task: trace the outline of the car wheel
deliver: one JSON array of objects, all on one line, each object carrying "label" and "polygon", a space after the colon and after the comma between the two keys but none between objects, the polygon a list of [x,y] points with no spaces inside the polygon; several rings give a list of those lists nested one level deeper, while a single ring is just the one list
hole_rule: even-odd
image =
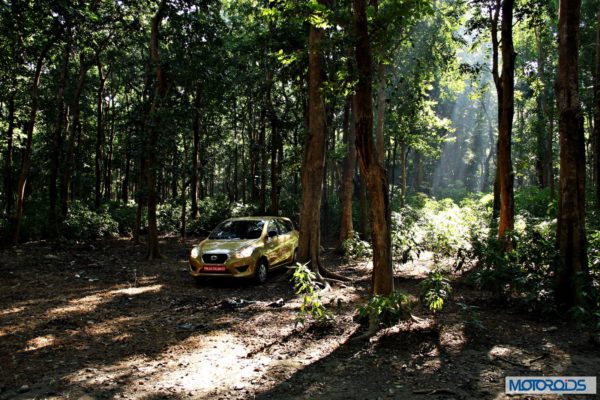
[{"label": "car wheel", "polygon": [[262,259],[257,262],[257,263],[255,271],[255,275],[254,279],[257,284],[262,284],[266,282],[268,273],[266,260]]}]

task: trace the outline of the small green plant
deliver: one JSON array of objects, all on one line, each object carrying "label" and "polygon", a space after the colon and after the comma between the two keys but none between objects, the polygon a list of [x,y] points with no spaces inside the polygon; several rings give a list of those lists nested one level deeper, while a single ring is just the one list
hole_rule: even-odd
[{"label": "small green plant", "polygon": [[350,234],[349,238],[343,241],[342,245],[342,249],[344,254],[347,258],[354,259],[361,259],[368,258],[372,256],[372,249],[370,243],[366,241],[361,240],[359,234],[353,231]]},{"label": "small green plant", "polygon": [[388,296],[382,295],[376,295],[371,298],[367,304],[358,309],[358,322],[369,322],[373,319],[385,326],[392,326],[402,321],[411,319],[411,312],[413,304],[407,294],[398,290]]},{"label": "small green plant", "polygon": [[304,264],[298,263],[294,266],[294,273],[292,277],[296,294],[303,295],[303,300],[296,321],[296,328],[299,324],[304,327],[307,315],[312,318],[318,326],[325,326],[329,324],[333,321],[333,315],[330,311],[326,309],[316,288],[315,280],[316,276],[308,267],[308,263]]},{"label": "small green plant", "polygon": [[452,293],[452,287],[448,278],[446,278],[440,270],[434,270],[429,272],[427,277],[420,283],[421,297],[421,301],[434,313],[442,310],[446,301]]},{"label": "small green plant", "polygon": [[465,321],[466,325],[481,331],[486,329],[480,318],[479,311],[478,313],[479,307],[475,306],[469,305],[463,302],[457,302],[456,304],[459,306],[462,319]]}]

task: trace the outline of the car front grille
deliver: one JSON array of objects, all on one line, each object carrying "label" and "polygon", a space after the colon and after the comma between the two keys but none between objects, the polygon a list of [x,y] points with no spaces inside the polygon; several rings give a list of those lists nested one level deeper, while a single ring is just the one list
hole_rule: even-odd
[{"label": "car front grille", "polygon": [[209,253],[207,254],[203,254],[202,259],[204,263],[209,264],[224,264],[228,257],[228,255],[226,254],[213,254]]}]

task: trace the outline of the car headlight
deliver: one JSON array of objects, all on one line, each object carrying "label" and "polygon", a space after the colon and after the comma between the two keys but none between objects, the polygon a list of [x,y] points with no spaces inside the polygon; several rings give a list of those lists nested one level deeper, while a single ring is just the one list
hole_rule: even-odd
[{"label": "car headlight", "polygon": [[251,256],[254,249],[252,246],[251,246],[239,251],[235,254],[235,258],[246,258]]},{"label": "car headlight", "polygon": [[198,258],[199,254],[199,249],[198,247],[194,247],[191,251],[191,257],[194,258]]}]

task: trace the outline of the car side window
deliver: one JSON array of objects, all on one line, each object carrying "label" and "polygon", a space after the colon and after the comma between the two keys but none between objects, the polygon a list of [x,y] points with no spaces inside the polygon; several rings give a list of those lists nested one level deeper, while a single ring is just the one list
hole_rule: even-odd
[{"label": "car side window", "polygon": [[271,231],[276,231],[277,233],[278,236],[279,234],[280,236],[281,232],[277,223],[276,220],[271,220],[270,222],[269,220],[268,232]]},{"label": "car side window", "polygon": [[293,222],[285,220],[283,222],[286,227],[288,232],[290,232],[294,230]]},{"label": "car side window", "polygon": [[279,233],[280,235],[284,235],[289,232],[288,231],[286,227],[281,221],[282,220],[276,219],[275,222],[277,224],[277,228],[279,228]]}]

